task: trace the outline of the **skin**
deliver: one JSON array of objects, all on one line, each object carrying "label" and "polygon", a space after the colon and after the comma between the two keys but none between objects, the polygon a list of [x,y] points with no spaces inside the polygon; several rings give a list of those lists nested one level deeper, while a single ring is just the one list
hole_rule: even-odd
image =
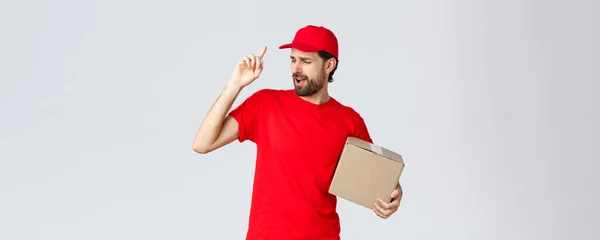
[{"label": "skin", "polygon": [[[192,144],[192,149],[199,154],[207,154],[234,141],[239,135],[237,121],[227,114],[238,95],[244,88],[256,80],[263,71],[263,59],[267,49],[265,45],[257,55],[251,54],[243,57],[238,61],[230,79],[205,116],[197,132]],[[330,98],[328,91],[328,76],[334,68],[336,63],[334,59],[324,60],[320,58],[317,52],[304,52],[292,48],[290,58],[291,77],[297,94],[304,100],[317,104],[326,103]],[[381,218],[386,219],[397,211],[402,197],[402,189],[399,183],[396,188],[390,195],[393,200],[389,203],[379,199],[374,203],[373,212]],[[298,79],[303,80],[299,84]]]},{"label": "skin", "polygon": [[399,183],[396,188],[391,194],[392,201],[390,203],[386,202],[381,199],[376,199],[378,200],[374,203],[374,207],[373,210],[376,215],[384,219],[388,218],[398,210],[403,193],[403,192],[401,187]]},{"label": "skin", "polygon": [[[290,66],[292,74],[292,80],[297,94],[305,100],[317,104],[321,104],[329,100],[327,76],[334,69],[336,62],[332,59],[325,61],[319,57],[318,53],[314,52],[303,52],[292,48],[290,57],[291,61]],[[296,78],[307,79],[304,83],[297,83]]]}]

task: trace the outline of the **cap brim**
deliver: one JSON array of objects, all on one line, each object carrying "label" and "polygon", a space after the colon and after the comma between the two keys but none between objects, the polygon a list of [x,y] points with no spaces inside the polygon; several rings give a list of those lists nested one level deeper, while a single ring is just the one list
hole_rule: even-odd
[{"label": "cap brim", "polygon": [[306,44],[298,43],[289,43],[280,46],[279,49],[292,48],[294,48],[304,52],[316,52],[320,50],[320,49],[317,48]]}]

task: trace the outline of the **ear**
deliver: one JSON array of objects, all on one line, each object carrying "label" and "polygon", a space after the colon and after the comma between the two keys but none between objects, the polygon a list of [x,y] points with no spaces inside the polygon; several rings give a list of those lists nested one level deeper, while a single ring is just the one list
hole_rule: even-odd
[{"label": "ear", "polygon": [[330,58],[329,61],[328,59],[325,65],[325,69],[327,74],[330,74],[336,66],[336,60],[334,58]]}]

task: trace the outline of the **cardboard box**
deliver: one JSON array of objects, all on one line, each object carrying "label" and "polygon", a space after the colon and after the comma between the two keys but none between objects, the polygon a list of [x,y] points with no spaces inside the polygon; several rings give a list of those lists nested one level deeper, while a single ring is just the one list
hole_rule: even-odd
[{"label": "cardboard box", "polygon": [[397,187],[400,176],[404,168],[404,162],[402,156],[397,153],[354,137],[348,137],[339,159],[330,187],[329,193],[370,209],[372,209],[377,198],[390,202],[391,200],[390,194]]}]

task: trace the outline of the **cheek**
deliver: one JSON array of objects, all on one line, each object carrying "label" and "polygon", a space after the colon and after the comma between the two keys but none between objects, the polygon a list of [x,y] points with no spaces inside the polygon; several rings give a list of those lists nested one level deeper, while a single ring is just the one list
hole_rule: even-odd
[{"label": "cheek", "polygon": [[314,65],[306,66],[303,69],[304,74],[305,74],[311,78],[314,78],[318,76],[321,69],[319,69],[316,65],[312,64]]}]

